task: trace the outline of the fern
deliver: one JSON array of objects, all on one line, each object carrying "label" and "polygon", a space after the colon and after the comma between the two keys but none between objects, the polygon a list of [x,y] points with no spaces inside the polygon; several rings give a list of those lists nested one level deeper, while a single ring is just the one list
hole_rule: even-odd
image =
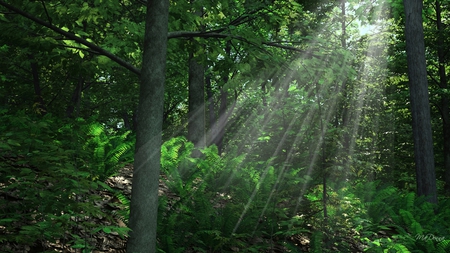
[{"label": "fern", "polygon": [[[368,212],[372,223],[376,226],[365,228],[376,233],[383,232],[382,235],[386,234],[385,237],[395,238],[395,242],[390,240],[390,238],[386,238],[386,240],[379,240],[379,242],[383,242],[384,246],[400,252],[409,252],[409,250],[420,250],[424,252],[436,252],[438,248],[439,242],[433,239],[437,235],[444,238],[449,234],[442,225],[448,213],[445,209],[439,206],[449,204],[445,202],[441,202],[437,207],[426,201],[424,197],[418,197],[413,193],[404,193],[392,187],[388,187],[388,189],[381,190],[380,196],[372,197],[373,201],[365,204],[369,207],[370,212]],[[435,210],[444,210],[436,215]],[[368,240],[372,243],[378,240]]]},{"label": "fern", "polygon": [[414,218],[410,211],[402,209],[399,209],[399,213],[402,218],[404,223],[409,226],[413,224],[413,223],[417,223]]},{"label": "fern", "polygon": [[[103,141],[115,138],[106,136],[91,142],[96,137],[88,134],[89,132],[101,137],[102,130],[95,124],[87,123],[81,120],[63,125],[48,115],[40,119],[32,119],[28,116],[19,114],[14,117],[0,117],[4,124],[0,133],[0,141],[8,150],[0,149],[0,180],[3,184],[2,192],[9,194],[16,199],[8,204],[2,197],[0,205],[4,207],[0,216],[0,226],[5,228],[5,232],[0,239],[3,243],[11,242],[29,245],[43,241],[55,241],[66,235],[73,248],[93,249],[93,245],[69,231],[75,231],[81,228],[91,235],[99,230],[107,230],[116,231],[123,235],[127,229],[114,227],[103,227],[93,223],[88,217],[102,216],[111,219],[111,215],[106,213],[94,204],[100,197],[90,192],[105,185],[101,182],[92,180],[95,176],[102,174],[93,166],[98,158],[104,156],[102,148],[108,148]],[[100,148],[94,149],[94,143],[99,143]]]},{"label": "fern", "polygon": [[92,178],[102,181],[116,173],[124,164],[132,162],[133,158],[133,151],[132,153],[133,141],[130,137],[130,131],[128,131],[119,135],[112,135],[108,133],[103,125],[97,122],[86,123],[83,119],[77,119],[82,124],[88,124],[85,126],[79,126],[80,130],[76,132],[78,137],[78,141],[82,147],[87,153],[92,150],[90,157],[85,157],[84,162],[91,170]]},{"label": "fern", "polygon": [[321,231],[317,231],[313,233],[311,239],[311,250],[312,252],[316,252],[318,253],[323,252],[323,235]]},{"label": "fern", "polygon": [[450,239],[445,239],[447,240],[442,240],[442,241],[438,243],[437,247],[440,252],[450,252]]},{"label": "fern", "polygon": [[414,205],[414,203],[416,196],[414,192],[412,192],[408,193],[405,197],[406,206],[406,210],[410,210],[413,209]]},{"label": "fern", "polygon": [[410,253],[410,252],[404,245],[397,243],[395,243],[392,247],[392,249],[396,250],[396,252],[401,253]]}]

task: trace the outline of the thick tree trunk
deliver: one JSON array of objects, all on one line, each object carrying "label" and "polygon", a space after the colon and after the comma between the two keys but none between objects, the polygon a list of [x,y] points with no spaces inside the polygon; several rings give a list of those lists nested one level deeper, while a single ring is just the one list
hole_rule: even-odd
[{"label": "thick tree trunk", "polygon": [[160,169],[160,157],[162,137],[162,130],[165,74],[167,43],[169,0],[148,0],[144,44],[144,51],[141,75],[141,81],[139,101],[137,113],[138,118],[134,167],[133,176],[129,226],[131,230],[126,252],[141,253],[156,253],[156,241],[159,179]]},{"label": "thick tree trunk", "polygon": [[404,0],[405,18],[405,27],[406,45],[410,94],[414,143],[414,150],[416,171],[417,189],[418,195],[426,196],[429,202],[437,203],[437,196],[432,136],[430,110],[428,92],[428,87],[426,65],[422,14],[423,0]]},{"label": "thick tree trunk", "polygon": [[[445,175],[445,190],[450,196],[450,105],[449,100],[446,94],[441,96],[440,106],[441,118],[442,116],[443,144],[444,167]],[[442,89],[448,89],[446,72],[445,65],[445,55],[446,53],[444,49],[445,45],[444,40],[444,28],[442,23],[441,10],[441,5],[440,1],[435,1],[436,11],[436,23],[438,31],[437,42],[437,50],[439,66],[438,65],[439,73],[439,87]]]},{"label": "thick tree trunk", "polygon": [[450,124],[449,99],[447,98],[442,98],[441,101],[443,124],[442,126],[443,130],[443,141],[444,139],[443,148],[444,161],[445,179],[445,190],[447,195],[450,195]]},{"label": "thick tree trunk", "polygon": [[[205,111],[204,88],[205,83],[204,80],[204,67],[200,64],[197,61],[191,53],[189,64],[189,92],[188,133],[188,140],[194,143],[195,147],[198,149],[204,148],[206,144],[205,143]],[[194,152],[193,155],[198,157],[200,155],[199,152]]]}]

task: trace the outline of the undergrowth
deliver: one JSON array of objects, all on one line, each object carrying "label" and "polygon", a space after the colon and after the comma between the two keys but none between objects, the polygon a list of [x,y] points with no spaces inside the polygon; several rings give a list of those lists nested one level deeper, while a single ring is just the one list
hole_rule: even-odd
[{"label": "undergrowth", "polygon": [[[117,164],[124,156],[130,146],[118,145],[114,146],[114,141],[118,140],[123,141],[126,136],[109,137],[105,134],[104,129],[96,123],[82,121],[61,123],[49,114],[41,118],[34,118],[19,112],[15,116],[5,115],[3,111],[0,115],[0,175],[0,244],[6,245],[7,242],[20,245],[27,245],[32,249],[38,250],[42,242],[53,242],[60,241],[72,248],[80,249],[84,252],[90,252],[95,246],[87,242],[87,238],[100,231],[109,232],[115,231],[122,235],[126,234],[127,228],[95,224],[89,217],[101,217],[112,222],[112,216],[94,204],[102,197],[92,192],[98,189],[103,189],[106,185],[100,180],[108,177],[118,168],[112,165]],[[2,252],[8,252],[8,248],[0,248]],[[80,234],[81,229],[86,232]]]},{"label": "undergrowth", "polygon": [[[315,173],[309,174],[305,168],[293,166],[286,168],[270,159],[258,161],[249,159],[244,155],[233,155],[219,156],[215,145],[204,149],[200,158],[193,158],[194,145],[181,136],[164,143],[161,150],[161,178],[169,190],[160,196],[158,223],[158,252],[268,252],[273,251],[296,252],[413,252],[450,252],[450,199],[440,197],[438,205],[433,205],[413,193],[390,186],[383,186],[378,182],[357,181],[340,188],[329,182],[326,199],[327,218],[324,215],[323,186]],[[94,120],[78,120],[73,122],[59,123],[49,114],[37,120],[20,112],[13,117],[0,114],[0,120],[5,123],[0,126],[0,243],[15,243],[34,247],[43,241],[63,241],[71,247],[90,253],[95,246],[87,242],[87,237],[100,232],[117,232],[124,236],[128,229],[94,223],[85,217],[101,216],[111,220],[118,217],[126,223],[129,215],[129,207],[108,214],[94,203],[101,197],[93,194],[94,190],[110,190],[124,206],[129,206],[129,199],[121,193],[108,187],[103,181],[115,173],[123,164],[132,162],[132,140],[129,132],[113,133]],[[81,236],[80,230],[89,231]],[[2,252],[9,251],[1,247]]]},{"label": "undergrowth", "polygon": [[[322,185],[304,173],[302,168],[281,169],[270,161],[246,161],[244,156],[235,156],[219,157],[215,146],[202,150],[203,158],[194,158],[190,156],[194,147],[181,136],[170,140],[162,146],[162,171],[167,177],[165,182],[174,196],[162,196],[160,201],[158,226],[159,244],[159,252],[183,252],[191,250],[198,252],[268,252],[276,249],[288,252],[301,252],[306,249],[292,239],[300,235],[308,238],[306,250],[313,252],[450,252],[450,233],[448,221],[450,220],[450,201],[442,198],[436,207],[410,192],[406,192],[391,186],[381,186],[379,181],[350,183],[346,187],[338,189],[329,186],[327,200],[328,217],[323,217]],[[299,194],[302,184],[309,184],[308,190],[303,194]]]}]

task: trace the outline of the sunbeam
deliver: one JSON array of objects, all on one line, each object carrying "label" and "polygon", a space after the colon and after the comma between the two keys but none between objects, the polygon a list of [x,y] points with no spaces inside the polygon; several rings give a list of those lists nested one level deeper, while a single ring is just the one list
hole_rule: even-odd
[{"label": "sunbeam", "polygon": [[[236,151],[225,145],[223,157],[230,154],[244,155],[245,160],[274,158],[265,163],[260,170],[260,175],[234,224],[231,234],[236,234],[249,211],[254,209],[255,201],[270,172],[276,169],[276,178],[260,208],[258,218],[253,225],[252,236],[254,236],[268,212],[269,207],[280,204],[275,198],[285,181],[286,172],[292,170],[304,143],[310,143],[308,157],[302,161],[303,165],[297,175],[303,178],[296,195],[291,197],[294,207],[291,214],[298,215],[313,178],[323,173],[324,185],[331,175],[331,186],[323,185],[323,206],[327,206],[327,189],[333,192],[339,191],[334,186],[349,188],[348,175],[357,172],[352,163],[359,137],[360,127],[364,118],[364,109],[369,102],[366,95],[376,96],[382,91],[380,87],[375,87],[375,82],[383,82],[386,63],[378,61],[385,52],[385,38],[379,34],[384,24],[377,22],[366,25],[358,25],[357,32],[351,36],[353,41],[367,41],[366,45],[352,45],[349,49],[332,46],[325,47],[323,39],[330,33],[329,26],[315,32],[316,39],[306,46],[307,51],[289,64],[285,71],[276,73],[276,78],[258,80],[266,83],[257,97],[254,92],[261,88],[259,83],[247,83],[224,114],[220,114],[204,135],[208,138],[207,143],[214,143],[215,138],[224,138],[219,134],[225,131],[227,140],[239,140]],[[233,184],[243,168],[235,167],[223,185],[223,190],[241,186]],[[351,50],[364,50],[364,61],[358,62]],[[259,152],[265,144],[271,146],[271,153],[265,155]],[[275,144],[271,141],[275,136],[274,129],[280,129],[282,133]],[[373,20],[377,20],[383,6],[379,5],[374,12]],[[292,110],[293,105],[297,107],[296,112],[287,118],[283,111]],[[337,137],[330,137],[330,129],[339,131]],[[256,99],[264,101],[256,106],[250,103]],[[343,107],[347,114],[342,117],[342,123],[337,115],[342,115]],[[337,149],[330,146],[330,141],[336,141]],[[324,156],[334,157],[335,160],[326,161]],[[209,171],[203,177],[209,177],[214,171]],[[288,226],[292,227],[296,221],[292,220]],[[326,23],[332,23],[335,18],[330,18]],[[272,90],[268,90],[267,84],[272,84]],[[184,131],[182,126],[175,135]],[[314,139],[305,139],[312,134]],[[194,196],[195,192],[191,192],[190,198]],[[334,34],[340,43],[338,34]],[[336,10],[336,15],[340,15],[339,10]],[[342,102],[347,100],[344,108]],[[326,208],[323,215],[327,216]],[[352,13],[351,9],[346,13]],[[312,54],[317,56],[311,58]],[[345,141],[349,142],[347,147]]]},{"label": "sunbeam", "polygon": [[450,4],[443,0],[340,0],[336,1],[290,0],[187,0],[112,0],[30,1],[0,0],[0,195],[0,252],[117,252],[168,253],[261,252],[266,253],[299,252],[450,252],[450,93],[449,84],[450,58]]}]

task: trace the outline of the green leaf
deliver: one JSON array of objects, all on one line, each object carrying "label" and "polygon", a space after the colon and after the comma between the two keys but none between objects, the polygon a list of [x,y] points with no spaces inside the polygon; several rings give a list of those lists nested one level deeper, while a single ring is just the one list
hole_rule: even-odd
[{"label": "green leaf", "polygon": [[4,142],[0,142],[0,149],[12,150],[11,147],[11,146]]},{"label": "green leaf", "polygon": [[17,219],[10,218],[6,218],[4,219],[0,219],[0,223],[5,223],[17,221]]},{"label": "green leaf", "polygon": [[14,140],[10,139],[8,139],[7,142],[8,144],[14,146],[18,146],[18,147],[22,145],[18,142]]},{"label": "green leaf", "polygon": [[112,228],[107,227],[103,227],[102,230],[106,233],[108,234],[112,232],[111,229]]}]

